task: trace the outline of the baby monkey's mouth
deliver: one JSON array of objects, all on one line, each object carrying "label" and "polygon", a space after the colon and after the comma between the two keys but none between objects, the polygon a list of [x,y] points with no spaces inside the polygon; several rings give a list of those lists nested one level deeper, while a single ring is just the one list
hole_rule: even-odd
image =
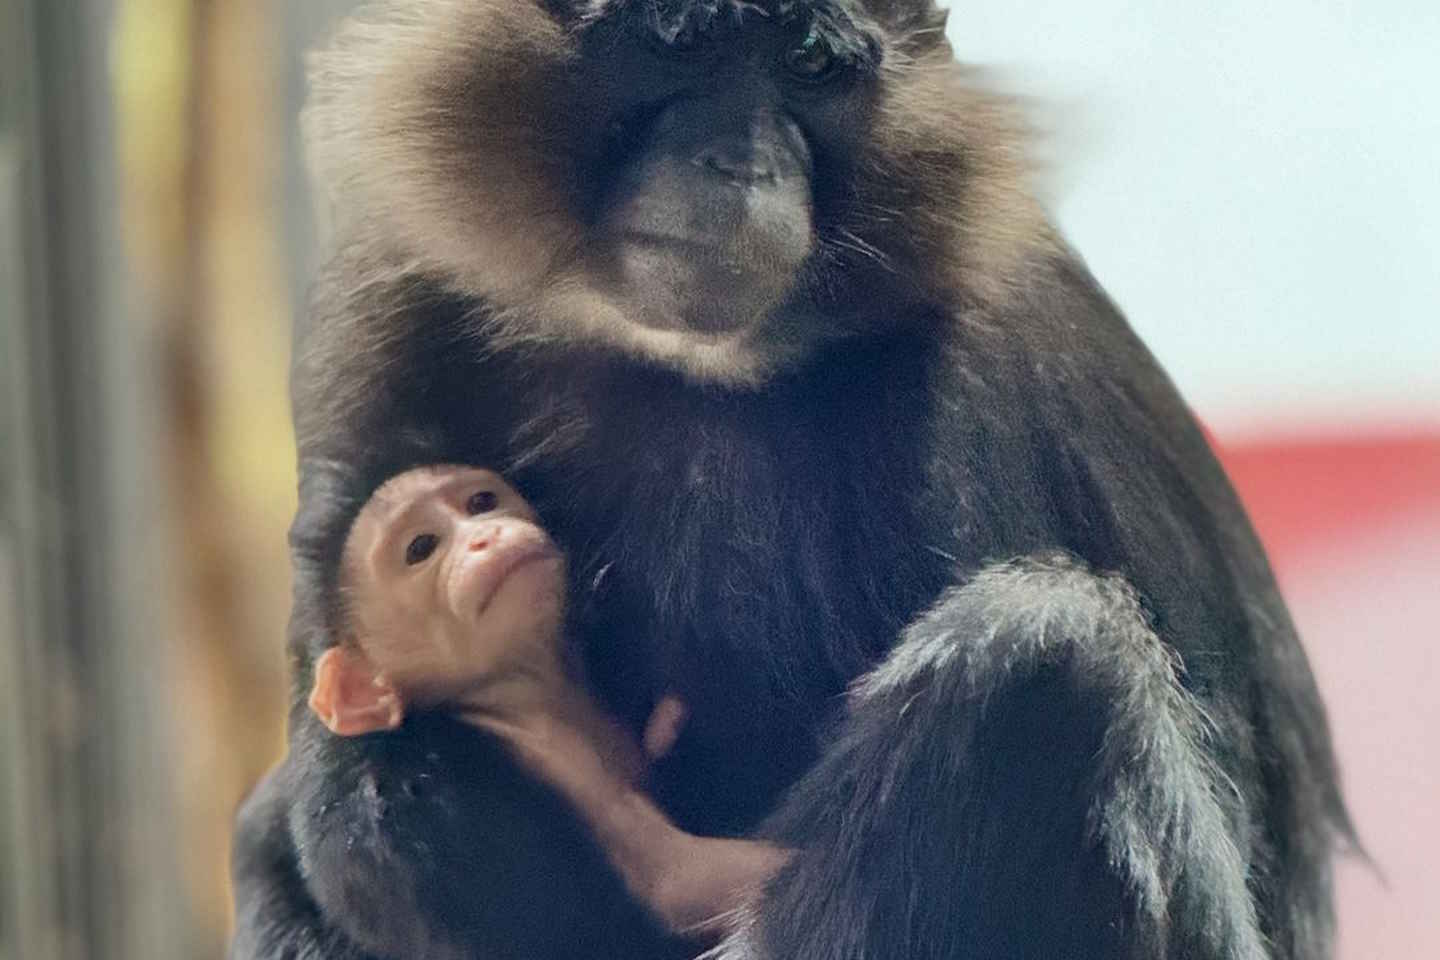
[{"label": "baby monkey's mouth", "polygon": [[513,575],[522,569],[541,562],[560,563],[562,556],[557,547],[544,532],[532,524],[524,523],[505,526],[484,549],[472,549],[460,555],[450,571],[448,582],[452,611],[462,620],[482,619],[500,590]]}]

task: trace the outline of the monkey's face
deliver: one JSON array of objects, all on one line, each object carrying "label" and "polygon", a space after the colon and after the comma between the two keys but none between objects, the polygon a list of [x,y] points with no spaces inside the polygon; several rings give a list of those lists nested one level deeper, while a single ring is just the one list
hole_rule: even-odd
[{"label": "monkey's face", "polygon": [[556,656],[563,605],[564,561],[528,503],[507,483],[492,471],[456,466],[419,468],[390,479],[368,502],[357,517],[345,546],[342,580],[350,597],[352,628],[371,663],[402,692],[421,703],[453,700],[478,685],[527,667],[548,665]]},{"label": "monkey's face", "polygon": [[[814,18],[730,12],[705,7],[680,9],[675,23],[663,19],[623,20],[594,28],[581,41],[583,82],[609,87],[603,111],[610,117],[586,181],[582,216],[587,225],[586,266],[596,286],[639,342],[682,344],[690,354],[708,346],[737,356],[760,341],[773,350],[787,315],[804,313],[807,274],[824,242],[828,199],[823,192],[859,139],[872,104],[876,41],[860,25],[847,21],[826,31]],[[628,46],[625,57],[606,59],[600,53]]]},{"label": "monkey's face", "polygon": [[1010,220],[988,237],[981,220],[1010,202],[1021,170],[995,104],[964,83],[944,41],[943,18],[927,0],[394,0],[388,19],[350,27],[319,59],[309,124],[319,172],[336,202],[337,220],[487,308],[475,313],[492,345],[531,340],[597,343],[710,380],[755,384],[829,340],[885,328],[922,301],[951,299],[977,276],[995,279],[988,257],[1027,231]]}]

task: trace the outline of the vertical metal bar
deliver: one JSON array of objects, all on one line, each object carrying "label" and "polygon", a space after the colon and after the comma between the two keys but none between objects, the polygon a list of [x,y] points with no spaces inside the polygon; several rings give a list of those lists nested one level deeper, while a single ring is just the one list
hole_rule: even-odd
[{"label": "vertical metal bar", "polygon": [[49,669],[49,655],[38,639],[66,632],[65,610],[52,602],[53,586],[64,578],[63,562],[56,547],[53,501],[43,494],[59,470],[46,400],[54,393],[48,353],[34,339],[47,312],[44,239],[35,233],[44,216],[39,194],[40,151],[34,124],[39,68],[35,56],[33,8],[30,0],[4,0],[0,58],[5,136],[5,259],[4,316],[7,456],[4,515],[11,574],[7,599],[9,610],[3,681],[6,841],[12,867],[6,882],[7,920],[3,939],[8,959],[58,960],[68,955],[62,943],[66,926],[60,839],[68,825],[66,809],[55,802],[61,790],[54,780],[54,691],[61,681]]},{"label": "vertical metal bar", "polygon": [[312,47],[327,38],[342,17],[354,11],[359,0],[308,0],[298,3],[288,0],[276,0],[287,50],[283,89],[286,101],[286,133],[285,196],[287,256],[294,309],[294,335],[302,337],[308,317],[308,293],[310,285],[320,267],[321,228],[316,222],[316,204],[309,187],[303,141],[298,120],[308,89],[305,67],[305,55]]},{"label": "vertical metal bar", "polygon": [[118,211],[108,48],[112,13],[108,0],[0,0],[0,68],[3,72],[4,199],[13,208],[2,222],[11,228],[8,287],[1,302],[9,455],[0,460],[0,554],[11,589],[0,586],[0,654],[5,660],[3,767],[5,849],[14,854],[1,910],[0,945],[17,960],[167,960],[182,957],[183,928],[170,815],[174,800],[167,745],[169,676],[163,655],[162,580],[154,575],[162,531],[149,423],[146,358],[156,355],[135,323],[127,286]]}]

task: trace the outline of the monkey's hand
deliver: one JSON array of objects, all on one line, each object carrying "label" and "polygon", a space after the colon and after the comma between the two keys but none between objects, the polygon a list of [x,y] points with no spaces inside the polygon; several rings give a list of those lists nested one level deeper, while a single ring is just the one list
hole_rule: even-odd
[{"label": "monkey's hand", "polygon": [[647,723],[642,740],[643,749],[647,759],[652,762],[667,756],[679,738],[688,716],[688,709],[679,698],[672,695],[663,698],[653,711]]}]

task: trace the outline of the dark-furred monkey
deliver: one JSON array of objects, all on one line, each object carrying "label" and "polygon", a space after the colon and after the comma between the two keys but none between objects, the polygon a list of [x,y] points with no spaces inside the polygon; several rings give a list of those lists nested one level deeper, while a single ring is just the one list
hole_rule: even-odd
[{"label": "dark-furred monkey", "polygon": [[242,810],[236,862],[239,960],[266,958],[663,956],[697,949],[629,895],[571,807],[492,737],[443,717],[416,716],[386,738],[333,738],[302,708],[314,660],[336,642],[337,570],[348,525],[379,483],[412,465],[441,462],[495,466],[527,497],[568,558],[571,630],[594,695],[634,733],[672,691],[690,712],[677,743],[652,772],[653,799],[677,825],[698,836],[768,838],[795,855],[731,921],[720,958],[1325,958],[1331,941],[1330,856],[1348,829],[1319,696],[1259,545],[1208,445],[1172,385],[1031,195],[1022,124],[953,57],[931,0],[394,0],[364,12],[317,58],[309,127],[335,238],[294,376],[302,503],[294,526],[296,699],[289,757]]}]

